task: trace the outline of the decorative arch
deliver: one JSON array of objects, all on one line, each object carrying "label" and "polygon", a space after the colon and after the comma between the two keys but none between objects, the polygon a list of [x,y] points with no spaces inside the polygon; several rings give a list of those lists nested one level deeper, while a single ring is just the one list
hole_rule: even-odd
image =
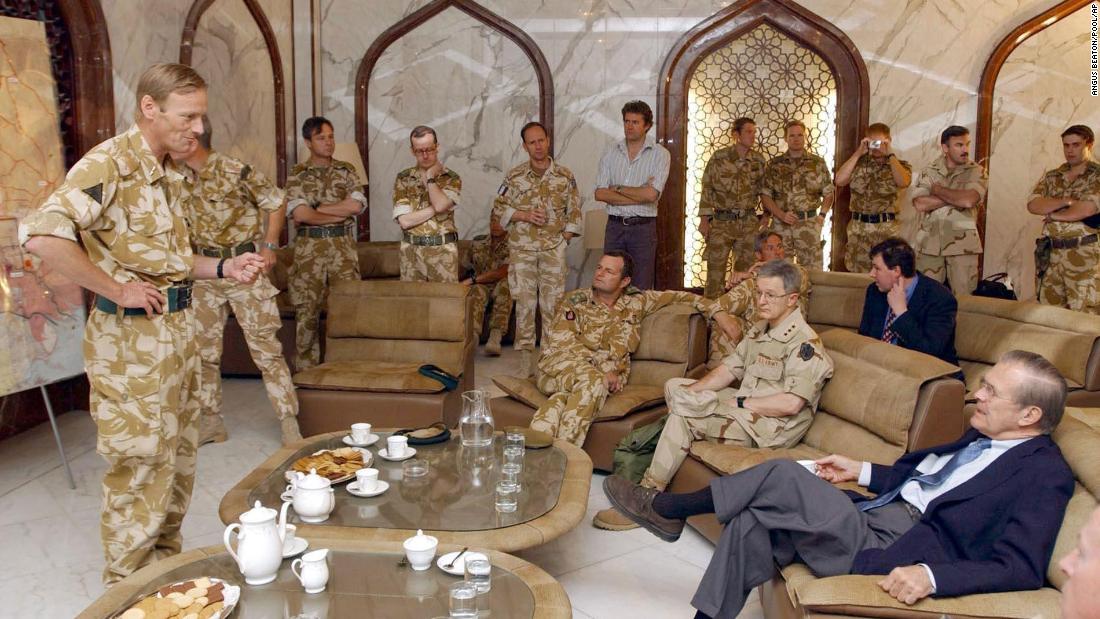
[{"label": "decorative arch", "polygon": [[[271,65],[274,91],[277,182],[279,186],[285,185],[287,173],[287,136],[285,114],[285,96],[283,66],[274,31],[264,12],[256,0],[242,0],[260,31],[266,45]],[[186,18],[181,38],[179,63],[191,66],[194,40],[197,33],[198,25],[202,16],[216,0],[195,0]]]},{"label": "decorative arch", "polygon": [[518,46],[530,60],[535,70],[539,89],[539,119],[546,127],[550,141],[550,154],[554,155],[554,88],[551,70],[541,50],[531,37],[513,23],[491,11],[473,0],[434,0],[382,32],[370,46],[360,61],[356,77],[355,116],[355,136],[365,169],[369,171],[369,135],[368,108],[370,79],[376,64],[386,50],[403,36],[447,9],[452,7],[461,11],[479,22],[500,33]]},{"label": "decorative arch", "polygon": [[[657,105],[658,109],[657,138],[671,153],[671,166],[658,211],[657,288],[681,288],[684,275],[684,226],[687,153],[686,147],[688,86],[693,72],[705,57],[761,24],[766,23],[820,56],[827,64],[837,80],[838,100],[838,153],[853,152],[868,121],[869,80],[865,64],[855,44],[834,25],[790,0],[739,0],[691,29],[679,39],[665,59],[658,84]],[[846,238],[845,229],[849,216],[847,190],[840,190],[834,210],[833,264],[840,264]]]},{"label": "decorative arch", "polygon": [[[1066,0],[1022,23],[1002,39],[988,58],[982,73],[979,87],[976,129],[975,161],[984,162],[988,173],[991,160],[992,118],[996,83],[1004,64],[1015,50],[1025,41],[1069,15],[1089,5],[1092,0]],[[978,231],[984,247],[986,228],[986,208],[983,204],[977,218]],[[984,269],[984,253],[979,259],[979,277]]]}]

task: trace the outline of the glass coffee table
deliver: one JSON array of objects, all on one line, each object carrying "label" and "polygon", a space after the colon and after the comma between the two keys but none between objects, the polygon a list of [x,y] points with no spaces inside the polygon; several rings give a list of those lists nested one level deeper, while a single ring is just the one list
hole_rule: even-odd
[{"label": "glass coffee table", "polygon": [[[164,585],[205,576],[222,579],[241,588],[241,597],[231,615],[233,619],[269,619],[275,617],[340,619],[370,617],[447,618],[449,586],[462,578],[449,575],[433,565],[428,571],[418,572],[399,564],[404,555],[400,544],[392,542],[345,542],[331,545],[328,561],[330,575],[326,589],[321,593],[307,594],[290,569],[291,559],[284,560],[275,582],[254,587],[246,584],[231,556],[220,546],[193,550],[159,561],[136,572],[113,586],[79,615],[77,619],[97,619],[112,618]],[[564,619],[572,616],[571,605],[561,585],[541,569],[514,556],[491,551],[492,576],[488,602],[489,615],[496,617],[544,619]],[[456,546],[440,545],[439,553],[461,549]]]},{"label": "glass coffee table", "polygon": [[[381,439],[367,449],[374,455],[372,467],[379,469],[379,479],[390,484],[386,492],[371,498],[354,496],[345,488],[349,482],[335,484],[335,508],[326,521],[314,525],[301,522],[290,508],[287,521],[297,526],[297,535],[309,540],[312,548],[322,540],[372,540],[401,542],[421,528],[444,543],[510,552],[541,545],[571,530],[585,517],[593,464],[584,451],[560,439],[547,449],[527,449],[517,511],[503,514],[495,509],[495,485],[500,476],[501,440],[486,448],[464,448],[456,436],[446,443],[415,446],[417,459],[428,461],[429,471],[425,477],[403,480],[402,462],[385,461],[376,454],[385,446],[389,432],[377,431]],[[313,436],[276,452],[229,491],[219,505],[219,516],[225,525],[235,522],[258,501],[264,506],[279,509],[286,486],[285,472],[296,459],[323,449],[343,447],[344,432]]]}]

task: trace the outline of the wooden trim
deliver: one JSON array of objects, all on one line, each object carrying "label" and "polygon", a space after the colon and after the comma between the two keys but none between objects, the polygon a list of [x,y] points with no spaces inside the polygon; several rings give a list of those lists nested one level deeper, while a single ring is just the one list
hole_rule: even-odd
[{"label": "wooden trim", "polygon": [[75,145],[77,158],[81,156],[96,145],[113,136],[115,132],[112,70],[110,44],[106,19],[97,0],[60,0],[58,4],[69,32],[73,58]]},{"label": "wooden trim", "polygon": [[[387,29],[376,38],[361,59],[356,76],[355,115],[355,135],[365,168],[369,175],[369,130],[367,105],[371,75],[376,64],[387,48],[406,34],[448,8],[453,7],[495,30],[516,44],[526,55],[534,67],[539,86],[539,119],[546,128],[550,142],[550,154],[554,155],[554,90],[552,73],[541,50],[531,37],[514,24],[472,0],[433,0],[427,4]],[[362,220],[359,228],[364,229]]]},{"label": "wooden trim", "polygon": [[[1065,17],[1089,5],[1092,0],[1066,0],[1027,20],[1014,29],[1001,40],[989,57],[983,69],[979,85],[976,127],[975,161],[984,163],[988,173],[991,161],[992,119],[996,82],[1004,64],[1019,45],[1031,37],[1056,23]],[[984,247],[985,237],[986,209],[984,204],[977,216],[978,231]],[[979,277],[984,269],[984,253],[980,258]]]},{"label": "wooden trim", "polygon": [[[279,186],[285,185],[287,173],[287,137],[285,113],[285,94],[283,68],[277,40],[269,21],[256,0],[242,0],[260,31],[266,45],[272,68],[275,114],[277,182]],[[202,16],[215,0],[195,0],[186,18],[180,45],[180,64],[191,65],[194,39],[196,35],[199,22]]]},{"label": "wooden trim", "polygon": [[[869,93],[869,77],[860,52],[849,38],[832,24],[791,0],[741,0],[718,12],[681,36],[665,59],[658,84],[657,140],[670,150],[671,166],[658,211],[657,288],[662,289],[683,289],[685,212],[687,109],[688,84],[697,66],[705,57],[761,24],[766,23],[820,56],[833,72],[838,91],[837,161],[831,162],[834,168],[857,146],[868,121]],[[848,191],[841,187],[834,208],[832,263],[841,269],[848,218]]]}]

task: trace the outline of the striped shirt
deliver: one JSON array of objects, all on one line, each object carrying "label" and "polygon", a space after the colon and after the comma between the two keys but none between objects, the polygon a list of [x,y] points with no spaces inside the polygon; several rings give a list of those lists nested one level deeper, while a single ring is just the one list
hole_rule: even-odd
[{"label": "striped shirt", "polygon": [[[632,162],[629,158],[625,139],[612,144],[600,159],[596,188],[608,188],[618,185],[633,187],[640,187],[646,185],[648,178],[653,177],[652,186],[660,195],[668,176],[670,164],[670,152],[664,147],[657,144],[654,138],[647,137],[644,146]],[[624,217],[657,217],[657,202],[631,205],[606,205],[609,215]]]}]

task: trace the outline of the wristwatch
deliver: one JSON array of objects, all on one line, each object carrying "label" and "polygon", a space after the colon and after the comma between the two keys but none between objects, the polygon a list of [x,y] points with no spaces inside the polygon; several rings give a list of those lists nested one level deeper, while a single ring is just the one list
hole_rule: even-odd
[{"label": "wristwatch", "polygon": [[746,396],[737,396],[736,401],[738,409],[739,408],[744,408],[744,404],[746,399]]},{"label": "wristwatch", "polygon": [[437,182],[436,177],[430,177],[424,182],[427,184],[436,184]]},{"label": "wristwatch", "polygon": [[268,242],[265,241],[262,245],[263,249],[268,249],[274,251],[280,249],[280,246],[274,243]]}]

